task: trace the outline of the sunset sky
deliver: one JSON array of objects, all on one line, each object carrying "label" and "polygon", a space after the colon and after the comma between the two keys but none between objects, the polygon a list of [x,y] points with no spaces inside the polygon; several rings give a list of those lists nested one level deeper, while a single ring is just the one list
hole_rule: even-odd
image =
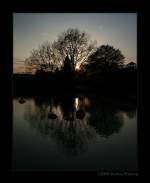
[{"label": "sunset sky", "polygon": [[77,28],[82,31],[85,31],[90,34],[92,40],[97,40],[97,45],[107,44],[111,45],[118,49],[120,49],[126,58],[127,62],[131,61],[136,62],[137,60],[137,13],[14,13],[13,20],[13,52],[14,72],[24,72],[24,64],[23,60],[28,57],[29,57],[30,53],[33,48],[37,48],[39,44],[40,44],[47,40],[52,42],[57,39],[57,35],[69,28]]}]

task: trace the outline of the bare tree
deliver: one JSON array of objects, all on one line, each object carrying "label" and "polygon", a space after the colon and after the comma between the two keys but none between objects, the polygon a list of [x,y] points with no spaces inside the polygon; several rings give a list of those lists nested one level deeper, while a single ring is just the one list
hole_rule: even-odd
[{"label": "bare tree", "polygon": [[80,64],[86,61],[89,56],[93,53],[95,46],[96,42],[94,41],[95,42],[90,41],[90,38],[88,34],[84,32],[80,32],[78,29],[74,29],[70,28],[68,30],[62,33],[58,36],[58,39],[51,44],[49,41],[45,42],[36,49],[33,49],[29,58],[27,58],[25,62],[26,64],[37,68],[37,69],[48,70],[54,71],[57,68],[63,67],[66,57],[70,59],[69,60],[70,68],[74,71],[77,64],[81,65]]},{"label": "bare tree", "polygon": [[37,70],[40,69],[45,70],[49,70],[53,71],[60,66],[61,62],[61,60],[58,56],[58,54],[56,54],[56,50],[55,49],[50,42],[47,41],[43,43],[44,44],[39,45],[38,49],[33,49],[31,52],[31,53],[30,57],[25,60],[25,64],[28,65],[29,65],[37,69]]},{"label": "bare tree", "polygon": [[70,60],[70,66],[72,67],[73,71],[78,63],[79,65],[87,60],[87,59],[93,52],[95,47],[96,41],[90,41],[90,36],[85,32],[81,32],[77,29],[75,29],[69,28],[68,30],[64,32],[59,35],[57,41],[56,40],[53,44],[54,47],[62,57],[64,61],[67,56]]}]

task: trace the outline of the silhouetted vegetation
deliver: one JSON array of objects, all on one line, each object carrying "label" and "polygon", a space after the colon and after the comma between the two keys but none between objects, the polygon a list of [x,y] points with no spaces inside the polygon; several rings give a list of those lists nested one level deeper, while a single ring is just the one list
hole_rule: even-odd
[{"label": "silhouetted vegetation", "polygon": [[136,98],[137,84],[137,71],[136,69],[132,69],[124,68],[114,71],[110,71],[109,73],[104,73],[96,74],[94,73],[89,75],[84,73],[76,72],[74,74],[66,71],[67,67],[62,71],[57,71],[57,73],[47,72],[42,71],[44,70],[39,70],[35,75],[23,74],[14,74],[13,79],[13,86],[14,94],[16,93],[29,94],[27,93],[36,94],[42,94],[46,95],[51,91],[61,92],[61,93],[67,89],[74,91],[83,91],[88,92],[93,91],[97,92],[101,91],[101,93],[107,93],[110,95],[118,95],[135,96]]},{"label": "silhouetted vegetation", "polygon": [[27,94],[29,92],[36,94],[36,93],[45,95],[49,93],[49,91],[58,91],[60,88],[61,92],[67,89],[74,91],[85,91],[85,92],[94,90],[103,93],[110,93],[113,95],[124,95],[134,97],[136,97],[137,81],[137,68],[135,63],[131,62],[126,65],[124,63],[125,58],[119,49],[115,49],[113,46],[107,45],[102,45],[97,48],[95,47],[95,43],[90,41],[88,33],[81,32],[77,29],[73,29],[71,28],[59,35],[57,40],[52,43],[46,42],[39,46],[39,48],[31,51],[31,56],[25,61],[27,65],[32,65],[36,70],[35,74],[14,74],[14,80],[13,85],[14,89],[14,93],[18,92]]},{"label": "silhouetted vegetation", "polygon": [[59,35],[57,40],[52,43],[48,42],[49,41],[42,43],[44,44],[40,45],[38,49],[33,49],[31,53],[31,56],[25,60],[25,64],[33,66],[37,68],[35,69],[41,69],[45,71],[51,71],[55,72],[57,70],[55,69],[60,69],[64,67],[66,56],[69,60],[68,64],[71,71],[72,72],[74,72],[75,68],[78,64],[84,63],[87,59],[89,55],[93,52],[94,48],[95,42],[90,41],[89,35],[85,32],[81,32],[77,29],[75,29],[69,28],[68,30],[64,32]]},{"label": "silhouetted vegetation", "polygon": [[97,49],[94,53],[90,55],[86,63],[86,65],[83,65],[83,68],[85,71],[86,72],[92,73],[99,74],[99,72],[107,72],[107,73],[113,70],[114,70],[118,69],[122,67],[124,62],[124,57],[120,50],[118,49],[113,48],[113,46],[105,45],[103,45],[98,48]]}]

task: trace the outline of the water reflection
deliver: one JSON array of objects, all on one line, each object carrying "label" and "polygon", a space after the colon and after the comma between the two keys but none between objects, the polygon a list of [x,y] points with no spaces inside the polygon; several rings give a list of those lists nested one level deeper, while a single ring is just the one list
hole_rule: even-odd
[{"label": "water reflection", "polygon": [[[108,138],[112,135],[119,132],[122,127],[124,122],[122,110],[120,106],[115,104],[111,101],[112,102],[107,102],[104,100],[94,98],[79,96],[67,96],[60,98],[52,97],[45,100],[41,98],[34,98],[30,103],[26,104],[25,108],[25,112],[24,116],[25,120],[29,122],[31,128],[45,137],[51,137],[59,146],[59,147],[69,155],[74,155],[78,154],[87,150],[88,144],[97,142],[96,141],[97,134],[103,138]],[[126,113],[128,117],[133,118],[135,114],[135,106],[128,108],[126,104],[127,111]],[[51,119],[48,114],[53,114],[58,117]]]}]

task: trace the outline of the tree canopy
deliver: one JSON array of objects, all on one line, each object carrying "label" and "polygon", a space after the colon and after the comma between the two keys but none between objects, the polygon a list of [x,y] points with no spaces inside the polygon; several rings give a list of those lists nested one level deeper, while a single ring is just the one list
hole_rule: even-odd
[{"label": "tree canopy", "polygon": [[39,45],[37,49],[33,49],[31,52],[30,57],[25,60],[25,64],[31,66],[37,70],[39,70],[55,72],[59,70],[63,70],[68,71],[73,73],[77,67],[81,71],[85,71],[89,73],[98,73],[102,71],[105,72],[115,69],[121,68],[124,64],[125,58],[121,51],[117,49],[110,45],[102,45],[98,47],[96,47],[96,41],[91,41],[88,33],[81,31],[77,29],[70,28],[65,31],[59,34],[56,40],[51,43],[51,42],[47,41],[40,45]]},{"label": "tree canopy", "polygon": [[119,49],[115,49],[113,46],[107,45],[103,45],[99,47],[98,47],[96,51],[92,54],[89,57],[86,63],[85,68],[83,64],[83,69],[85,69],[92,72],[92,71],[96,70],[101,71],[107,71],[107,70],[119,68],[123,66],[124,62],[124,56]]},{"label": "tree canopy", "polygon": [[96,42],[94,41],[90,41],[90,37],[86,32],[82,32],[77,29],[74,29],[70,28],[66,31],[65,31],[59,35],[58,34],[58,39],[52,43],[48,42],[48,41],[39,46],[38,49],[33,49],[29,58],[26,59],[26,63],[27,65],[31,65],[39,69],[55,71],[56,68],[60,68],[63,67],[66,57],[68,57],[70,61],[70,66],[74,71],[77,64],[80,64],[86,61],[89,56],[94,50]]},{"label": "tree canopy", "polygon": [[55,69],[60,67],[61,62],[61,58],[56,54],[56,51],[52,44],[49,42],[47,41],[42,44],[40,45],[39,46],[37,49],[33,49],[31,52],[31,53],[30,57],[25,60],[25,64],[34,67],[38,70],[38,69],[54,71]]}]

